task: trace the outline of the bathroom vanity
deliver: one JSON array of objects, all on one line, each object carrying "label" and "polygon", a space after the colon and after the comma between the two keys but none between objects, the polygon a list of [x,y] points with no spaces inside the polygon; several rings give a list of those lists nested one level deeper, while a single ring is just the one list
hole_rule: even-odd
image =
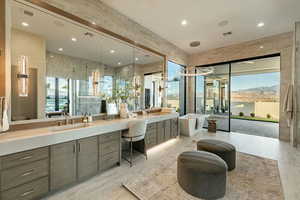
[{"label": "bathroom vanity", "polygon": [[[36,199],[91,177],[113,167],[121,164],[121,136],[122,130],[128,129],[128,122],[133,119],[117,119],[107,121],[103,120],[99,120],[89,124],[87,127],[73,128],[61,130],[51,127],[9,132],[0,135],[0,173],[1,181],[0,188],[1,200],[21,200]],[[139,115],[138,119],[142,118],[147,120],[146,145],[146,150],[178,136],[178,113],[155,113],[144,116]]]}]

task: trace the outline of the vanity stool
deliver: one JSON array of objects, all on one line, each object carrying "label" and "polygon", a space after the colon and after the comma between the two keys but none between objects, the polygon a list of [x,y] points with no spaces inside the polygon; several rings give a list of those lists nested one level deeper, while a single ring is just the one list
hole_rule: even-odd
[{"label": "vanity stool", "polygon": [[130,167],[132,167],[133,148],[133,143],[139,141],[144,141],[144,153],[147,160],[147,153],[146,149],[145,136],[146,132],[147,124],[146,120],[133,120],[129,122],[129,130],[125,132],[122,133],[122,137],[125,141],[129,142],[130,148],[129,146],[130,159],[128,160],[127,158],[123,157],[124,159],[130,163]]}]

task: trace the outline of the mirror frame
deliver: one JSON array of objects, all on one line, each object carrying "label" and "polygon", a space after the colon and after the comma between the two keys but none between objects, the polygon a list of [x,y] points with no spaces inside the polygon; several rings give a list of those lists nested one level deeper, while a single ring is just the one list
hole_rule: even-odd
[{"label": "mirror frame", "polygon": [[[74,22],[78,24],[102,34],[107,37],[111,37],[112,39],[116,39],[135,48],[144,50],[150,52],[155,55],[159,56],[163,58],[163,67],[162,71],[164,83],[164,88],[166,88],[166,81],[167,59],[167,55],[164,54],[146,46],[121,35],[117,33],[111,31],[99,25],[94,24],[91,22],[75,15],[65,11],[40,0],[11,0],[25,5],[33,7],[37,9],[43,10],[50,14],[54,14],[67,20],[71,22]],[[64,120],[62,119],[33,119],[33,120],[10,122],[10,126],[26,124],[41,123]],[[163,106],[167,105],[166,104],[166,92],[164,89],[162,97]],[[73,116],[74,119],[80,118],[80,116]],[[94,116],[99,116],[98,114]]]}]

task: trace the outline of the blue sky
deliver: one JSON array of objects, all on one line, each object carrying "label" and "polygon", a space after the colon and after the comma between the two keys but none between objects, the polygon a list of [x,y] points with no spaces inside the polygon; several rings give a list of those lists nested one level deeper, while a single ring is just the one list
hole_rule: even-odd
[{"label": "blue sky", "polygon": [[[169,80],[173,80],[175,76],[180,78],[181,76],[179,74],[182,68],[183,67],[179,65],[172,62],[168,62],[168,78]],[[168,85],[168,94],[178,94],[179,90],[179,82],[169,82]]]},{"label": "blue sky", "polygon": [[250,75],[236,76],[232,76],[231,83],[231,90],[234,91],[248,89],[253,88],[264,87],[268,87],[281,84],[280,83],[280,73],[278,72],[274,72],[272,73],[258,74]]},{"label": "blue sky", "polygon": [[[246,89],[262,87],[268,87],[281,84],[280,83],[280,73],[278,72],[272,72],[274,73],[255,74],[251,75],[233,76],[232,75],[231,82],[231,90],[234,91],[242,90]],[[202,88],[204,83],[203,82],[203,77],[199,76],[198,78],[197,76],[197,91],[202,92],[204,92]]]}]

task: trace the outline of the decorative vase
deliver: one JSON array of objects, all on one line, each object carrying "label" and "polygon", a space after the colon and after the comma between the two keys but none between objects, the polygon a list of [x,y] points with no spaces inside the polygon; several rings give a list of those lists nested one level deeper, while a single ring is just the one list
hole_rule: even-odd
[{"label": "decorative vase", "polygon": [[128,110],[128,106],[127,103],[120,103],[120,117],[124,119],[124,118],[128,118],[128,112],[129,114]]}]

